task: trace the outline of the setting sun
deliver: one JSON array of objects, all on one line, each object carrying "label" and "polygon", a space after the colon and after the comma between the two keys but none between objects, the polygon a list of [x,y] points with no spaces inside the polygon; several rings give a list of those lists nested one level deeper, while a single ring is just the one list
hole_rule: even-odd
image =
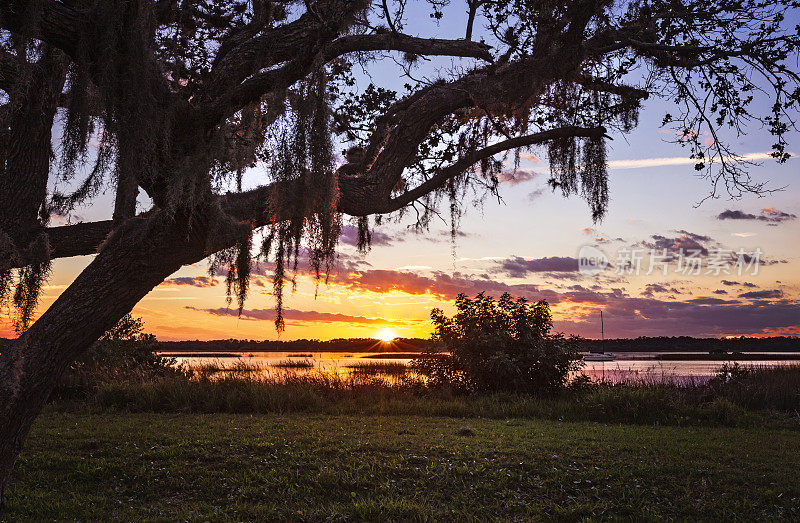
[{"label": "setting sun", "polygon": [[398,335],[396,331],[390,328],[386,328],[381,330],[376,333],[375,338],[382,341],[387,342],[391,341],[398,337]]}]

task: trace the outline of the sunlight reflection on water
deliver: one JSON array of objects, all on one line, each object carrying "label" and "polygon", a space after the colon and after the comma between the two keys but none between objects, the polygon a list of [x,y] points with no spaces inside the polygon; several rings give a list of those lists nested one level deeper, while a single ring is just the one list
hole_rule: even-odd
[{"label": "sunlight reflection on water", "polygon": [[[289,376],[325,375],[346,378],[354,376],[371,377],[394,381],[404,374],[413,375],[408,366],[413,356],[408,353],[275,352],[243,352],[234,353],[182,356],[176,356],[177,363],[194,370],[204,370],[209,374],[222,376],[234,373],[241,375],[251,374],[267,378],[277,378]],[[664,361],[655,359],[657,353],[648,352],[634,353],[617,354],[613,361],[597,362],[585,362],[583,369],[575,374],[585,374],[593,379],[617,383],[627,381],[642,381],[650,383],[671,382],[702,383],[715,374],[725,361],[672,360]],[[766,359],[739,362],[743,365],[770,366],[798,364],[798,361],[780,361]]]}]

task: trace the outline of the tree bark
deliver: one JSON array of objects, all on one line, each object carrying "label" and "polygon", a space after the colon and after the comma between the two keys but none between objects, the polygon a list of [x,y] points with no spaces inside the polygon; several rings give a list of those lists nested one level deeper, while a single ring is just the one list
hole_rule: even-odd
[{"label": "tree bark", "polygon": [[0,500],[4,499],[5,491],[10,482],[13,466],[34,420],[41,410],[57,381],[70,363],[126,314],[151,290],[183,265],[206,257],[208,224],[160,215],[130,220],[110,237],[98,255],[42,316],[20,337],[7,343],[0,355]]},{"label": "tree bark", "polygon": [[7,130],[0,145],[5,161],[0,164],[0,230],[9,235],[18,248],[25,248],[32,234],[39,224],[39,210],[46,198],[51,152],[51,137],[53,122],[66,74],[66,63],[60,51],[44,48],[42,58],[25,73],[32,75],[29,84],[10,88],[12,95],[11,109],[5,122]]}]

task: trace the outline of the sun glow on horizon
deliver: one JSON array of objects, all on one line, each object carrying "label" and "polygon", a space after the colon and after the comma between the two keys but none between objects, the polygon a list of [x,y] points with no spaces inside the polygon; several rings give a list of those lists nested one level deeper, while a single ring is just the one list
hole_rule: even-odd
[{"label": "sun glow on horizon", "polygon": [[396,331],[390,328],[386,328],[381,330],[376,333],[375,338],[384,342],[389,342],[393,340],[399,336]]}]

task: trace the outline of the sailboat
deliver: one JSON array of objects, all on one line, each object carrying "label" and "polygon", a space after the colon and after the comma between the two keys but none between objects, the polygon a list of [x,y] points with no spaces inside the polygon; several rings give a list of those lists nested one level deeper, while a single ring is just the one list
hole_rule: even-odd
[{"label": "sailboat", "polygon": [[[591,350],[589,354],[583,356],[583,361],[588,362],[597,362],[614,361],[614,356],[610,353],[606,354],[603,350],[595,352]],[[601,309],[600,313],[601,327],[601,348],[604,344],[604,330],[603,313]]]}]

